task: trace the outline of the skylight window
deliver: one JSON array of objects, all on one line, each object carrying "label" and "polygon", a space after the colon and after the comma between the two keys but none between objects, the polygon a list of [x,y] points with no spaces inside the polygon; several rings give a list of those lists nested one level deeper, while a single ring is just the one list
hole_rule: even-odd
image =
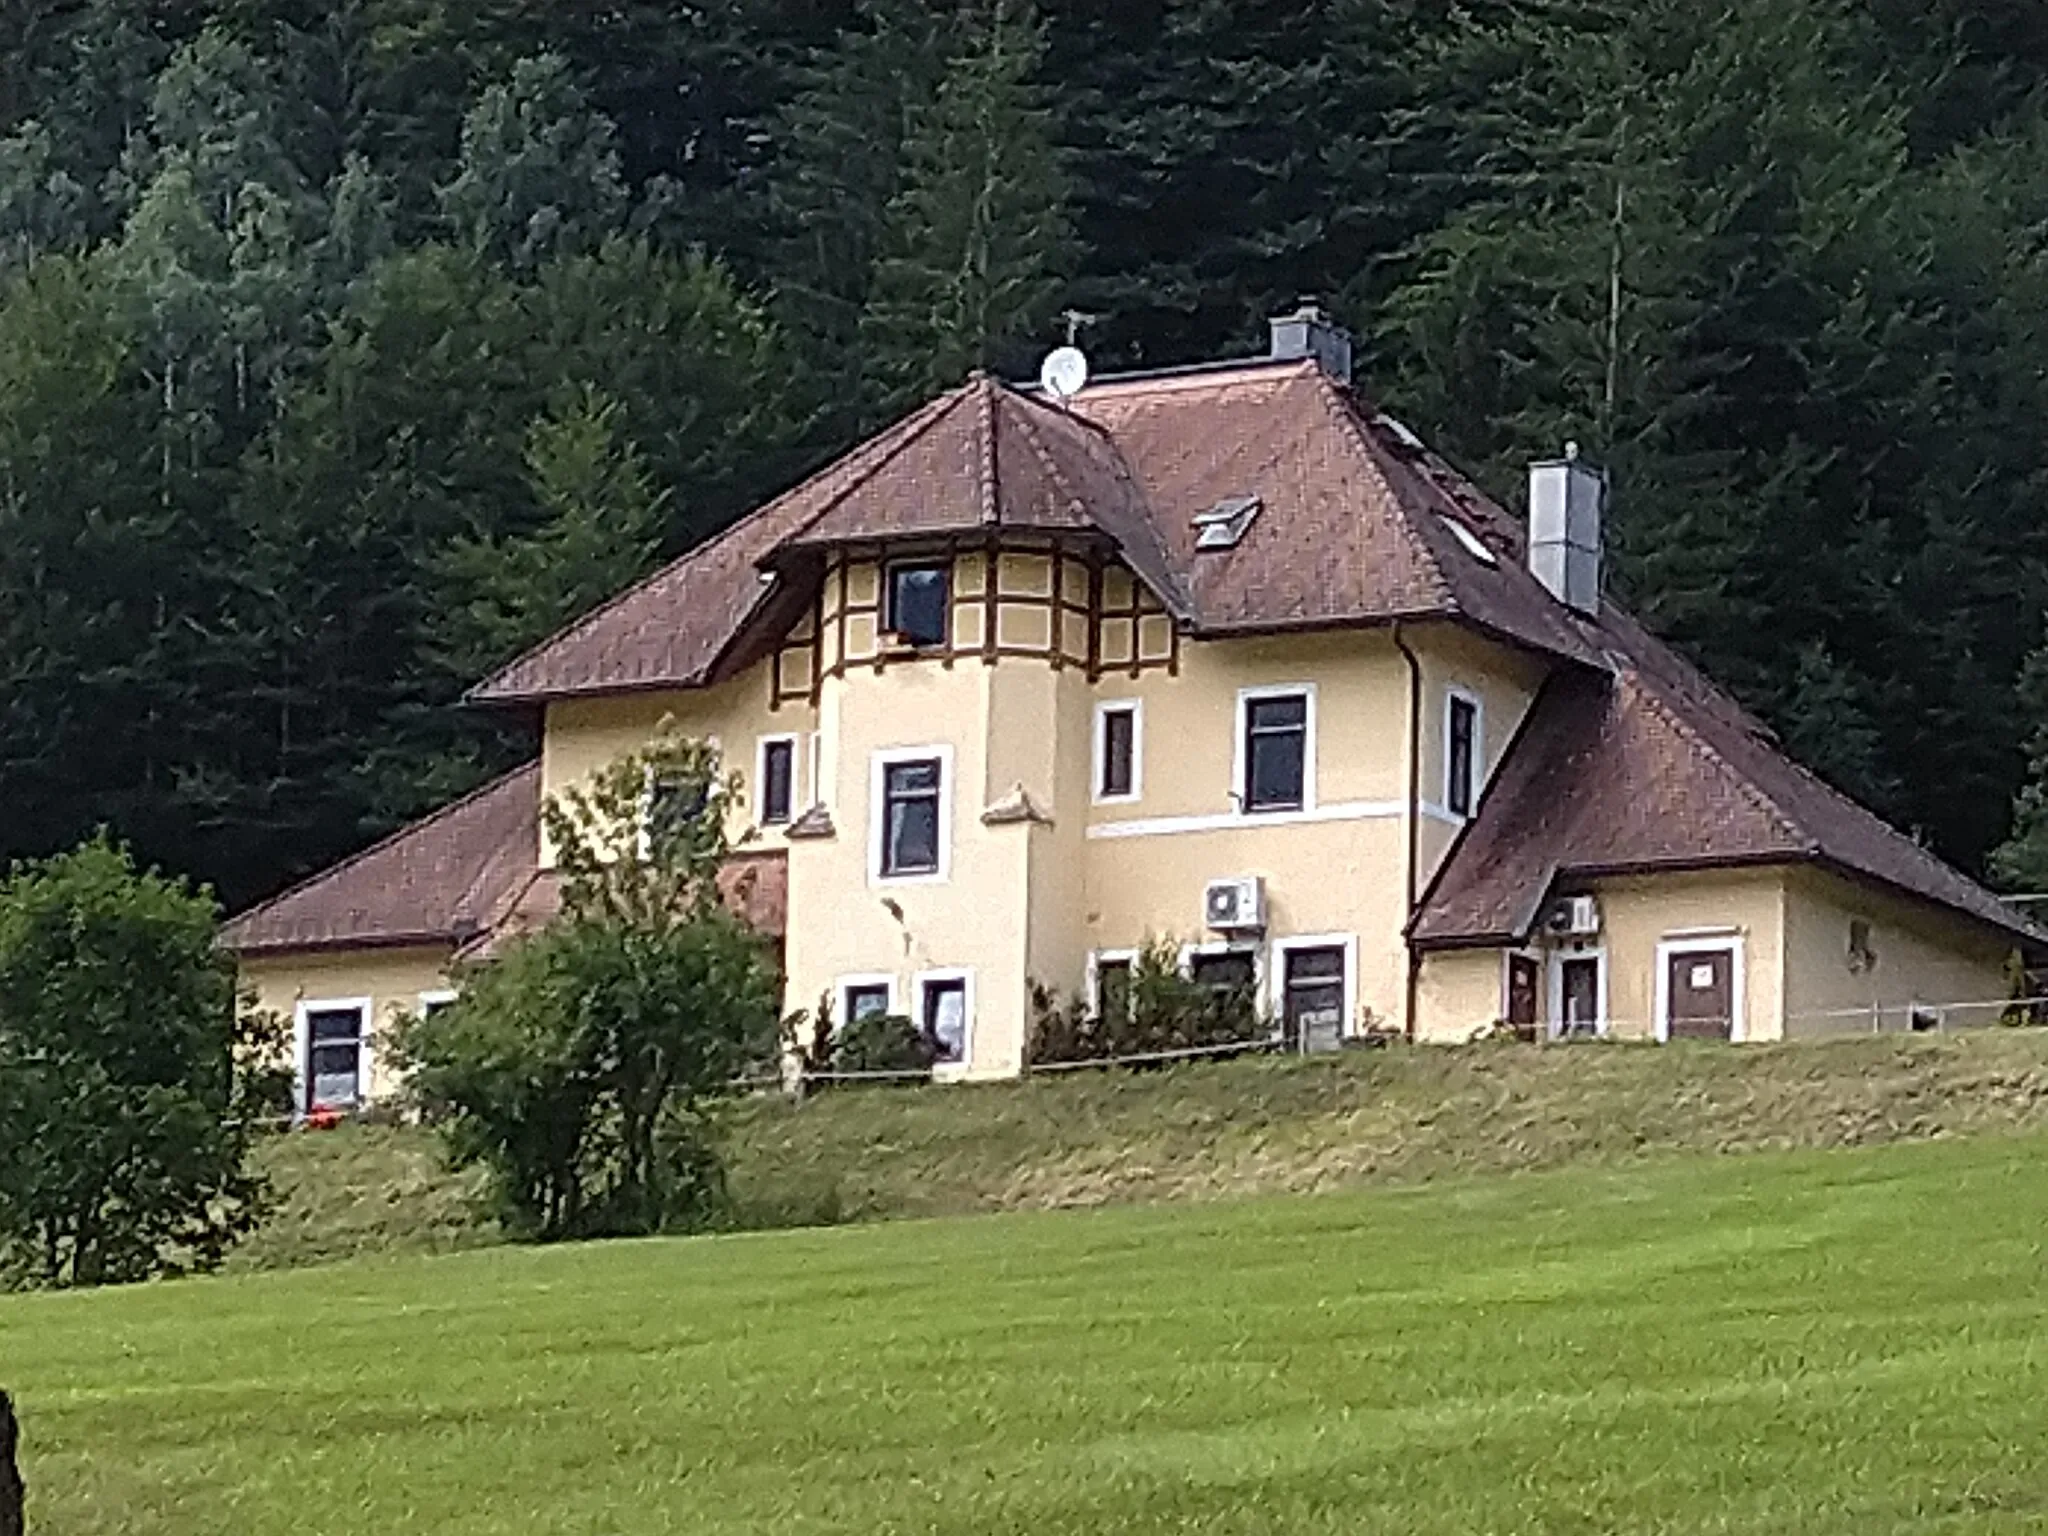
[{"label": "skylight window", "polygon": [[1262,499],[1255,495],[1243,495],[1225,499],[1193,519],[1198,532],[1196,544],[1197,550],[1218,550],[1234,548],[1242,539],[1262,509]]},{"label": "skylight window", "polygon": [[1482,563],[1490,567],[1498,566],[1497,556],[1478,536],[1475,532],[1458,520],[1445,516],[1442,520],[1466,551]]}]

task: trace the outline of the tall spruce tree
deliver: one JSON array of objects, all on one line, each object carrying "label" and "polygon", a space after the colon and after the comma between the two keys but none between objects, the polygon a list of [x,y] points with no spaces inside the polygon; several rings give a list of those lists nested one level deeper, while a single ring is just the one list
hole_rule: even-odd
[{"label": "tall spruce tree", "polygon": [[1025,344],[1042,339],[1059,297],[1072,235],[1066,177],[1054,139],[1052,114],[1038,73],[1044,54],[1043,26],[1026,0],[981,0],[961,12],[953,56],[930,102],[912,108],[905,137],[901,186],[888,205],[872,299],[862,328],[868,376],[877,399],[893,407],[957,382],[973,367],[1020,362]]}]

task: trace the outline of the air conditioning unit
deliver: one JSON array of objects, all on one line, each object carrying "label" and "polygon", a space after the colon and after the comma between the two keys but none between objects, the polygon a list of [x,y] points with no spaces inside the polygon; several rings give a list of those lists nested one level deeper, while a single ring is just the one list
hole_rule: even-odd
[{"label": "air conditioning unit", "polygon": [[1545,933],[1554,938],[1585,938],[1597,935],[1600,930],[1600,913],[1596,899],[1589,896],[1576,896],[1561,899],[1553,903],[1545,913],[1542,926]]},{"label": "air conditioning unit", "polygon": [[1204,920],[1209,929],[1226,932],[1262,931],[1266,925],[1262,881],[1258,876],[1211,881],[1206,887],[1204,901]]}]

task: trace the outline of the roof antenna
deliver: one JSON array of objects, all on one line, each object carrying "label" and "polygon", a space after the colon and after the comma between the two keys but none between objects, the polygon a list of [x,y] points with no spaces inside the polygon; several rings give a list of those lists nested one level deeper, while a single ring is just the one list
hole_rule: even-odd
[{"label": "roof antenna", "polygon": [[1098,324],[1103,317],[1072,308],[1063,311],[1061,317],[1066,323],[1066,346],[1077,348],[1081,332]]}]

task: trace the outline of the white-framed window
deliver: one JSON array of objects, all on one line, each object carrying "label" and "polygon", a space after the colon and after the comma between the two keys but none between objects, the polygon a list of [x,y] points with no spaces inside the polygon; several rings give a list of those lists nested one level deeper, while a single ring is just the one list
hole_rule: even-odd
[{"label": "white-framed window", "polygon": [[1606,949],[1599,947],[1551,951],[1548,968],[1550,1035],[1557,1039],[1604,1037],[1609,1030],[1608,968]]},{"label": "white-framed window", "polygon": [[418,995],[417,1002],[418,1016],[422,1018],[430,1017],[456,1002],[459,996],[457,991],[450,989],[439,989],[422,992]]},{"label": "white-framed window", "polygon": [[865,973],[839,977],[835,985],[837,1012],[835,1029],[841,1029],[866,1017],[900,1013],[897,977],[892,974]]},{"label": "white-framed window", "polygon": [[1217,940],[1183,945],[1180,954],[1181,970],[1191,981],[1221,987],[1249,987],[1255,999],[1266,983],[1265,951],[1263,946],[1255,942],[1235,940]]},{"label": "white-framed window", "polygon": [[1233,792],[1237,812],[1248,815],[1314,810],[1316,802],[1316,692],[1312,683],[1242,689],[1238,691]]},{"label": "white-framed window", "polygon": [[884,568],[884,631],[919,650],[944,648],[950,641],[952,562],[944,558],[893,562]]},{"label": "white-framed window", "polygon": [[953,789],[953,757],[950,745],[889,749],[875,753],[872,759],[870,809],[870,876],[876,883],[939,883],[949,878]]},{"label": "white-framed window", "polygon": [[754,805],[756,825],[763,827],[786,825],[795,818],[798,801],[798,738],[794,733],[762,736],[757,745]]},{"label": "white-framed window", "polygon": [[1697,1038],[1739,1041],[1746,1039],[1745,998],[1745,945],[1740,932],[1719,931],[1668,935],[1658,942],[1655,993],[1656,1039],[1667,1042],[1674,1038]]},{"label": "white-framed window", "polygon": [[1298,1050],[1332,1049],[1355,1033],[1357,1013],[1357,938],[1355,934],[1296,935],[1273,941],[1269,1006],[1289,1045]]},{"label": "white-framed window", "polygon": [[974,1011],[974,975],[970,969],[944,969],[921,972],[915,977],[914,988],[917,1007],[916,1023],[935,1049],[938,1069],[963,1068],[971,1061]]},{"label": "white-framed window", "polygon": [[[643,861],[652,858],[654,849],[665,836],[686,826],[702,814],[708,802],[712,787],[708,777],[661,774],[649,768],[642,797],[639,854]],[[715,754],[721,749],[718,737],[707,737],[705,743]]]},{"label": "white-framed window", "polygon": [[1475,810],[1486,779],[1483,701],[1474,693],[1456,686],[1447,690],[1444,715],[1444,807],[1453,818],[1468,819]]},{"label": "white-framed window", "polygon": [[295,1106],[301,1116],[324,1110],[352,1112],[368,1102],[372,1079],[372,998],[301,1000],[295,1008]]},{"label": "white-framed window", "polygon": [[1143,752],[1143,713],[1141,700],[1114,700],[1097,703],[1094,722],[1093,797],[1096,804],[1134,803],[1142,798]]},{"label": "white-framed window", "polygon": [[1128,1017],[1131,1004],[1131,984],[1139,952],[1134,949],[1097,950],[1088,957],[1087,996],[1090,1009],[1099,1017],[1107,1017],[1113,1014]]}]

